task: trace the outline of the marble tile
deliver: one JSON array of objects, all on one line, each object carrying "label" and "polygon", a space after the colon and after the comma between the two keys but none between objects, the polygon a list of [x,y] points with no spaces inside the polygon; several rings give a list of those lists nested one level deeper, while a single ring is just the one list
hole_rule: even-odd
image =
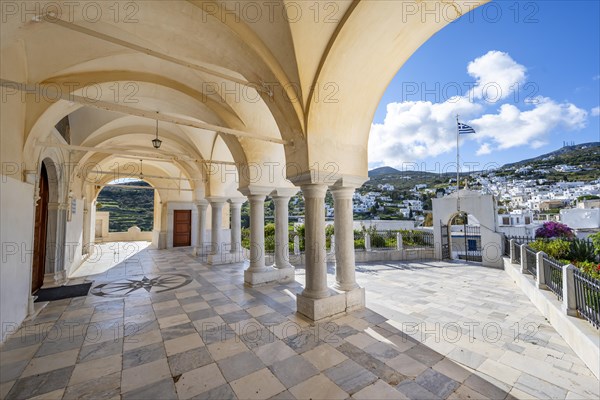
[{"label": "marble tile", "polygon": [[193,397],[193,399],[204,400],[225,400],[223,399],[232,400],[237,400],[237,397],[229,384],[225,384],[209,390],[205,392]]},{"label": "marble tile", "polygon": [[327,344],[323,344],[302,354],[302,356],[308,360],[311,363],[318,369],[322,371],[329,368],[339,364],[347,359],[348,357],[337,350],[333,347]]},{"label": "marble tile", "polygon": [[160,330],[154,330],[149,332],[132,335],[125,338],[123,343],[123,347],[124,351],[126,351],[138,348],[155,343],[162,342],[162,338]]},{"label": "marble tile", "polygon": [[276,362],[283,360],[296,355],[297,353],[283,342],[284,341],[276,340],[273,342],[257,348],[252,348],[255,353],[262,361],[266,365],[271,365]]},{"label": "marble tile", "polygon": [[465,380],[464,384],[475,391],[491,399],[504,398],[507,393],[503,390],[497,387],[480,377],[474,374],[473,373],[470,377]]},{"label": "marble tile", "polygon": [[238,304],[227,302],[226,304],[214,307],[214,310],[217,314],[222,315],[238,311],[242,311],[242,308],[237,305]]},{"label": "marble tile", "polygon": [[346,399],[349,395],[323,374],[319,374],[289,389],[289,392],[297,399],[329,400],[342,399]]},{"label": "marble tile", "polygon": [[269,368],[273,373],[286,388],[289,388],[319,373],[319,370],[300,355],[296,355],[277,362],[273,363]]},{"label": "marble tile", "polygon": [[389,385],[385,382],[381,380],[377,380],[375,383],[364,388],[352,396],[353,399],[368,400],[378,399],[379,400],[408,400],[408,397],[405,396],[393,387]]},{"label": "marble tile", "polygon": [[158,322],[161,329],[165,329],[166,328],[191,322],[187,315],[185,314],[176,314],[178,315],[174,315],[158,319]]},{"label": "marble tile", "polygon": [[349,336],[345,338],[346,341],[361,349],[363,349],[368,346],[371,345],[378,343],[378,341],[365,333],[360,332],[356,334]]},{"label": "marble tile", "polygon": [[380,360],[384,362],[397,356],[401,353],[393,347],[387,343],[377,342],[367,346],[363,350],[367,353]]},{"label": "marble tile", "polygon": [[217,363],[223,375],[228,382],[235,380],[265,367],[265,366],[257,356],[252,351],[246,351],[218,361]]},{"label": "marble tile", "polygon": [[77,362],[80,363],[90,361],[96,359],[102,358],[121,353],[123,348],[123,340],[117,341],[108,341],[86,345],[81,348],[79,353]]},{"label": "marble tile", "polygon": [[179,337],[175,339],[168,340],[164,342],[164,348],[165,346],[167,356],[171,356],[178,353],[190,350],[196,348],[204,346],[204,344],[199,334],[194,333],[189,335]]},{"label": "marble tile", "polygon": [[234,355],[248,350],[248,348],[241,340],[237,338],[233,338],[226,341],[222,341],[211,344],[207,346],[212,358],[217,361],[230,357]]},{"label": "marble tile", "polygon": [[256,317],[260,316],[274,312],[275,311],[266,305],[260,305],[253,307],[249,308],[246,310],[252,317]]},{"label": "marble tile", "polygon": [[54,391],[46,393],[36,396],[30,398],[27,400],[59,400],[63,399],[63,396],[65,392],[65,391],[64,387],[63,389],[58,389]]},{"label": "marble tile", "polygon": [[152,362],[166,357],[165,347],[161,342],[157,343],[124,352],[123,355],[123,369],[125,369],[140,365],[148,362]]},{"label": "marble tile", "polygon": [[237,380],[230,382],[230,384],[237,397],[241,399],[263,399],[271,397],[285,390],[286,389],[280,381],[266,368],[264,368]]},{"label": "marble tile", "polygon": [[441,373],[458,382],[462,382],[471,375],[470,371],[464,367],[452,361],[447,358],[445,358],[439,362],[432,367],[435,370]]},{"label": "marble tile", "polygon": [[75,385],[92,380],[121,371],[122,367],[122,354],[117,354],[111,356],[82,363],[76,365],[69,382],[69,386]]},{"label": "marble tile", "polygon": [[0,368],[0,383],[4,383],[15,380],[21,376],[23,372],[30,362],[27,358],[25,360],[13,362],[14,363],[2,365]]},{"label": "marble tile", "polygon": [[156,382],[154,382],[140,388],[122,394],[122,400],[145,400],[149,399],[172,400],[177,400],[178,398],[173,380],[170,377]]},{"label": "marble tile", "polygon": [[157,382],[171,377],[169,366],[166,359],[159,360],[123,370],[122,375],[122,381],[121,392],[124,393],[146,386],[150,382]]},{"label": "marble tile", "polygon": [[323,343],[319,339],[315,332],[311,330],[305,330],[296,335],[284,338],[283,341],[291,348],[300,354],[312,349]]},{"label": "marble tile", "polygon": [[12,381],[8,381],[3,383],[0,383],[0,398],[3,399],[7,398],[7,396],[9,392],[14,385],[15,381],[13,379]]},{"label": "marble tile", "polygon": [[446,376],[432,369],[428,369],[415,379],[415,382],[438,397],[444,399],[454,391],[460,384]]},{"label": "marble tile", "polygon": [[390,360],[387,360],[385,363],[397,371],[404,375],[411,377],[415,377],[419,375],[423,372],[428,368],[427,366],[414,359],[403,353],[396,357]]},{"label": "marble tile", "polygon": [[553,384],[523,372],[515,383],[514,387],[537,398],[552,399],[565,399],[568,391]]},{"label": "marble tile", "polygon": [[377,376],[362,367],[352,360],[346,360],[340,364],[324,371],[324,374],[342,389],[349,394],[353,394],[359,391],[366,386],[370,385],[377,380]]},{"label": "marble tile", "polygon": [[56,369],[49,372],[34,375],[17,380],[7,395],[7,399],[23,400],[29,398],[58,390],[66,387],[72,372],[75,366],[70,366],[64,368]]},{"label": "marble tile", "polygon": [[213,362],[213,360],[206,347],[201,347],[179,353],[172,356],[168,357],[168,361],[172,376],[177,376],[189,371],[209,364]]},{"label": "marble tile", "polygon": [[74,365],[76,362],[79,350],[77,349],[41,357],[33,358],[29,363],[22,374],[22,377],[26,377],[36,375]]},{"label": "marble tile", "polygon": [[188,399],[212,389],[227,383],[220,371],[216,363],[212,363],[207,365],[190,371],[183,374],[179,380],[175,384],[177,392],[180,399]]},{"label": "marble tile", "polygon": [[440,400],[440,397],[437,396],[421,386],[414,381],[406,380],[397,385],[396,389],[402,393],[402,394],[410,399],[419,399],[436,400]]},{"label": "marble tile", "polygon": [[[95,399],[109,399],[120,395],[121,378],[120,367],[119,371],[105,376],[99,376],[95,379],[85,381],[85,382],[74,385],[70,383],[66,389],[64,395],[64,400]],[[93,371],[88,372],[93,373]]]}]

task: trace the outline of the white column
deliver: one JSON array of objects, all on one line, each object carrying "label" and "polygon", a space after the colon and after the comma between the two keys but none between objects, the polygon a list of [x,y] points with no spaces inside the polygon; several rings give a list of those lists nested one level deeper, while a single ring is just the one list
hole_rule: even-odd
[{"label": "white column", "polygon": [[223,244],[222,235],[222,210],[226,199],[219,199],[211,198],[209,200],[211,207],[211,215],[212,219],[211,224],[211,250],[210,252],[213,256],[222,254],[222,250],[221,248]]},{"label": "white column", "polygon": [[230,224],[231,232],[231,247],[230,252],[233,254],[238,254],[241,250],[241,207],[245,199],[229,199],[231,220]]},{"label": "white column", "polygon": [[198,256],[205,255],[206,237],[206,213],[208,205],[206,202],[202,201],[197,203],[196,204],[197,208],[198,222],[198,228],[196,248],[196,255]]},{"label": "white column", "polygon": [[289,229],[288,231],[289,216],[288,207],[290,196],[273,196],[275,207],[275,268],[290,268],[292,267],[289,261]]},{"label": "white column", "polygon": [[328,297],[330,294],[327,284],[326,249],[325,224],[325,196],[327,189],[326,184],[306,184],[301,186],[305,201],[305,251],[306,259],[305,263],[306,273],[306,283],[302,296],[309,298],[318,299]]},{"label": "white column", "polygon": [[355,190],[354,187],[335,187],[331,189],[334,202],[334,220],[336,267],[336,283],[334,287],[339,290],[348,291],[358,287],[355,276],[355,263],[354,242],[353,219],[353,207],[352,198]]},{"label": "white column", "polygon": [[250,265],[248,271],[253,273],[266,271],[265,260],[264,231],[264,204],[266,196],[263,194],[249,194],[248,198],[250,202]]}]

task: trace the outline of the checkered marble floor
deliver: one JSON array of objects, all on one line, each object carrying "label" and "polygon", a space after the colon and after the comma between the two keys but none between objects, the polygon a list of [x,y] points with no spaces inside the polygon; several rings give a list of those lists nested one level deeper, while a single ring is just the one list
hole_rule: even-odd
[{"label": "checkered marble floor", "polygon": [[[295,314],[295,294],[301,289],[305,271],[297,270],[297,282],[251,289],[243,286],[243,264],[209,267],[190,255],[190,249],[159,251],[145,248],[138,252],[119,249],[102,257],[121,257],[115,267],[87,278],[95,280],[89,296],[50,302],[33,321],[26,322],[0,349],[0,397],[10,399],[270,399],[416,399],[595,398],[598,383],[532,307],[495,271],[477,269],[460,271],[457,265],[431,267],[427,263],[360,266],[358,281],[367,288],[368,308],[323,323],[313,324]],[[506,314],[514,314],[538,324],[539,354],[530,349],[531,334],[518,343],[509,343],[501,356],[485,344],[431,340],[431,334],[423,338],[415,322],[463,323],[469,319],[499,321],[502,327],[514,322]],[[546,350],[557,359],[553,365],[546,359],[528,367],[535,369],[547,364],[553,374],[551,387],[539,377],[539,372],[512,374],[502,365],[525,369],[520,359],[502,358],[513,353],[539,360]],[[496,284],[481,294],[469,274],[475,273],[475,281]]]}]

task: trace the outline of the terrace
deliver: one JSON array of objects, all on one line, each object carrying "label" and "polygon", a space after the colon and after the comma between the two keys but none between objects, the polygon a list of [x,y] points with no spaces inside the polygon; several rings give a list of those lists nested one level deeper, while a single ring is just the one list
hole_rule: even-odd
[{"label": "terrace", "polygon": [[[100,257],[82,267],[85,274],[74,282],[93,279],[92,291],[85,297],[50,302],[35,318],[9,337],[1,350],[1,398],[162,398],[343,398],[476,399],[535,398],[570,399],[598,398],[598,380],[504,271],[467,263],[431,261],[358,264],[356,281],[367,290],[367,308],[316,323],[297,314],[295,296],[304,286],[304,270],[296,269],[296,282],[251,288],[244,285],[243,264],[208,267],[186,250],[157,250],[125,242],[115,249],[115,243],[98,246]],[[328,265],[328,282],[334,283],[333,265]]]}]

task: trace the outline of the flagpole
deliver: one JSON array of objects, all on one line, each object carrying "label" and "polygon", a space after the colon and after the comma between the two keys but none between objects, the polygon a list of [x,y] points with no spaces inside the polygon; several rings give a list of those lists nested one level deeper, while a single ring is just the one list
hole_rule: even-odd
[{"label": "flagpole", "polygon": [[457,185],[457,211],[460,211],[460,202],[459,189],[460,191],[459,182],[459,175],[460,171],[459,166],[459,124],[458,120],[459,116],[457,113],[456,118],[457,123],[456,127],[457,131],[456,140],[457,150],[456,148],[457,154],[457,177],[456,181]]}]

